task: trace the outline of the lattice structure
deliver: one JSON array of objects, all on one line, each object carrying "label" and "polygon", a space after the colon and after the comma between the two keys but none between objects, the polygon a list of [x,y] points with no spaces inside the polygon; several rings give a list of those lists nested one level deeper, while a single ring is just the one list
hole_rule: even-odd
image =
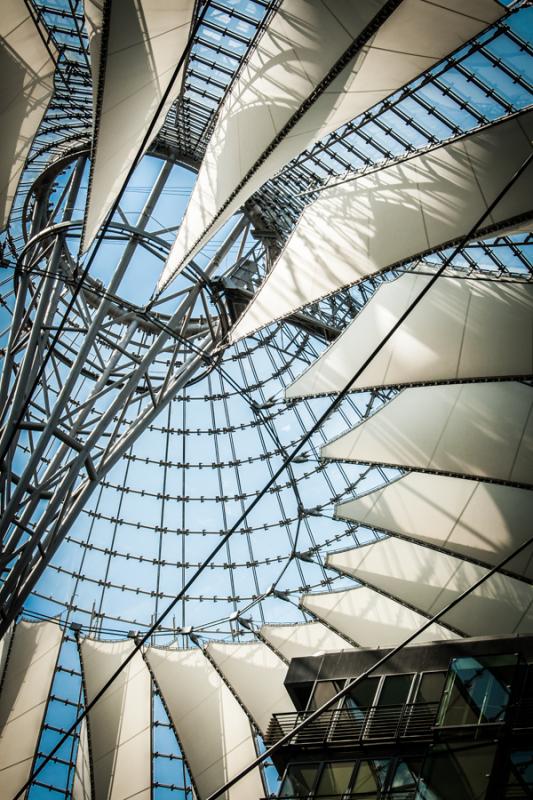
[{"label": "lattice structure", "polygon": [[[531,222],[478,241],[472,236],[460,249],[437,246],[379,273],[300,307],[230,345],[231,328],[272,271],[306,208],[336,186],[372,170],[381,170],[507,118],[521,117],[531,102],[531,6],[514,2],[497,22],[405,86],[300,153],[257,190],[160,295],[155,287],[181,224],[195,178],[220,115],[255,47],[279,9],[279,0],[211,0],[195,3],[193,20],[201,20],[186,54],[180,93],[125,188],[95,248],[83,255],[80,245],[90,187],[93,81],[82,0],[27,1],[55,63],[55,90],[29,154],[6,230],[1,235],[2,259],[0,344],[4,361],[0,392],[2,485],[0,631],[7,631],[15,618],[57,620],[65,631],[34,767],[61,737],[85,700],[76,638],[122,639],[146,632],[252,501],[330,403],[325,391],[287,397],[286,390],[381,292],[380,287],[412,269],[431,275],[445,263],[448,277],[530,282],[533,274]],[[363,579],[356,569],[342,569],[328,553],[380,542],[389,529],[334,510],[373,490],[380,490],[412,466],[402,459],[324,460],[320,450],[333,438],[368,420],[397,395],[399,383],[382,381],[348,395],[281,475],[151,637],[151,645],[202,646],[210,642],[264,643],[263,625],[307,623],[320,617],[309,597],[351,591]],[[153,797],[193,797],[193,783],[160,692],[153,682]],[[28,796],[33,800],[54,793],[71,796],[80,736],[77,730],[40,774]],[[273,791],[272,768],[263,775]],[[527,370],[519,379],[529,387]]]}]

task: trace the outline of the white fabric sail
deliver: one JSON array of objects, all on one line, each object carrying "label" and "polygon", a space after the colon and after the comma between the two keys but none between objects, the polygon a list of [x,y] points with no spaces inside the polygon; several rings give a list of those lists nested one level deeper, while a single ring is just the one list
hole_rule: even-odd
[{"label": "white fabric sail", "polygon": [[240,644],[212,642],[207,645],[207,652],[216,664],[218,669],[237,696],[262,734],[266,733],[271,718],[274,713],[290,712],[296,710],[284,686],[284,681],[287,671],[287,666],[266,644],[259,642]]},{"label": "white fabric sail", "polygon": [[[438,4],[417,0],[404,0],[393,10],[385,0],[361,0],[357,4],[341,0],[285,0],[272,18],[222,107],[183,222],[157,287],[162,290],[243,203],[267,180],[304,149],[397,90],[500,17],[504,9],[492,0],[442,0]],[[349,47],[353,47],[353,56],[331,83],[322,88],[320,84]]]},{"label": "white fabric sail", "polygon": [[331,630],[320,622],[313,621],[304,623],[291,625],[271,624],[263,625],[260,630],[261,636],[283,657],[288,661],[296,657],[317,655],[326,652],[332,652],[352,649],[353,645]]},{"label": "white fabric sail", "polygon": [[[151,681],[149,672],[140,653],[137,653],[89,713],[88,718],[88,729],[94,790],[94,800],[122,800],[131,796],[138,800],[151,800]],[[132,651],[135,645],[132,640],[113,642],[83,639],[80,649],[86,692],[86,701],[90,702],[109,678]],[[82,753],[82,758],[86,761],[86,753]]]},{"label": "white fabric sail", "polygon": [[[431,617],[487,573],[486,568],[412,542],[392,537],[371,544],[329,555],[326,564],[358,579]],[[442,617],[442,621],[468,636],[533,633],[533,586],[503,574],[494,574],[453,609]]]},{"label": "white fabric sail", "polygon": [[[204,800],[252,761],[256,755],[250,722],[242,708],[201,650],[161,650],[150,647],[145,654],[165,702],[185,755],[200,800]],[[255,769],[224,794],[222,800],[247,800],[262,797],[263,787],[259,771]]]},{"label": "white fabric sail", "polygon": [[[533,517],[533,492],[526,489],[441,475],[412,472],[382,488],[336,506],[336,517],[409,538],[447,551],[454,555],[493,566],[498,564],[531,537],[531,521]],[[505,570],[533,581],[533,547],[506,564]]]},{"label": "white fabric sail", "polygon": [[[446,277],[441,276],[351,387],[354,391],[371,387],[486,378],[533,376],[533,288],[531,284]],[[285,392],[288,399],[338,392],[344,387],[431,279],[430,275],[409,273],[393,281],[381,285],[367,304],[343,333]]]},{"label": "white fabric sail", "polygon": [[44,29],[40,31],[24,0],[3,0],[1,7],[0,26],[0,230],[6,226],[21,175],[33,141],[53,94],[55,65],[53,45],[49,51],[43,40],[45,34]]},{"label": "white fabric sail", "polygon": [[[395,646],[425,623],[425,617],[395,601],[366,587],[360,587],[341,591],[306,594],[302,597],[301,606],[340,633],[352,639],[355,644],[364,647],[378,647]],[[429,641],[456,638],[455,634],[439,624],[434,624],[416,639],[418,643]]]},{"label": "white fabric sail", "polygon": [[49,622],[33,623],[22,621],[16,625],[7,661],[0,696],[0,783],[2,797],[13,798],[30,776],[62,639],[62,632],[59,625]]},{"label": "white fabric sail", "polygon": [[8,655],[13,633],[13,626],[12,624],[8,630],[0,640],[0,686],[1,686],[4,674],[4,670],[6,665]]},{"label": "white fabric sail", "polygon": [[[130,3],[113,0],[85,0],[86,27],[89,35],[93,86],[93,102],[94,134],[91,175],[84,235],[84,250],[88,247],[108,214],[120,191],[150,127],[155,120],[152,138],[156,135],[181,88],[181,70],[159,115],[157,111],[188,41],[195,2],[191,0],[134,0]],[[149,141],[144,144],[143,152],[149,146]]]},{"label": "white fabric sail", "polygon": [[[326,188],[303,213],[285,247],[263,284],[231,333],[232,342],[323,297],[372,275],[447,245],[467,234],[530,154],[533,131],[533,112],[527,112],[505,120],[424,153]],[[533,165],[529,166],[481,226],[480,236],[493,226],[505,225],[516,218],[533,215],[530,187],[533,175]]]},{"label": "white fabric sail", "polygon": [[405,389],[376,413],[350,431],[322,447],[321,458],[391,465],[412,469],[497,480],[522,485],[533,485],[533,390],[530,386],[516,382],[484,383],[417,387]]},{"label": "white fabric sail", "polygon": [[86,719],[81,722],[74,776],[72,787],[72,800],[92,800],[92,785],[90,755]]}]

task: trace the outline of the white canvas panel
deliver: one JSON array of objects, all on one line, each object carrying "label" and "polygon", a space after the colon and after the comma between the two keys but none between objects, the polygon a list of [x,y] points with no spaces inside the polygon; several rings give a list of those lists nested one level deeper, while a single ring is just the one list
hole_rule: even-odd
[{"label": "white canvas panel", "polygon": [[83,720],[80,727],[79,739],[72,790],[72,800],[92,800],[91,772],[89,747],[86,720]]},{"label": "white canvas panel", "polygon": [[[362,547],[328,555],[327,564],[376,588],[419,610],[429,616],[433,616],[488,572],[486,568],[461,559],[406,540],[391,537]],[[441,619],[467,636],[533,633],[533,586],[506,575],[496,573]]]},{"label": "white canvas panel", "polygon": [[[397,9],[381,24],[375,35],[323,93],[322,100],[311,108],[288,134],[283,146],[290,149],[291,158],[332,131],[352,120],[423,72],[478,33],[503,14],[494,1],[457,3],[457,2],[428,3],[423,0],[404,0]],[[284,162],[277,164],[279,170]],[[324,108],[327,113],[324,119]]]},{"label": "white canvas panel", "polygon": [[[521,544],[530,539],[533,516],[533,494],[532,490],[447,476],[412,472],[375,491],[336,506],[336,517],[403,536],[444,549],[453,554],[493,566],[498,564]],[[533,546],[505,565],[505,569],[533,580]]]},{"label": "white canvas panel", "polygon": [[[352,391],[371,387],[472,379],[488,377],[513,377],[533,375],[533,286],[522,283],[440,277],[361,375],[352,385]],[[285,391],[286,399],[340,392],[431,279],[430,275],[409,273],[393,281],[381,285],[367,304],[335,342]]]},{"label": "white canvas panel", "polygon": [[264,639],[278,652],[289,661],[293,658],[300,656],[313,656],[328,652],[335,652],[353,649],[352,645],[336,633],[321,623],[313,621],[305,623],[289,625],[279,625],[274,624],[262,626],[260,632]]},{"label": "white canvas panel", "polygon": [[376,413],[350,431],[321,448],[321,458],[381,464],[490,479],[528,485],[533,485],[533,389],[524,383],[505,382],[415,387],[405,389]]},{"label": "white canvas panel", "polygon": [[[341,633],[349,637],[361,647],[384,647],[397,645],[427,621],[425,617],[395,601],[376,592],[369,588],[361,586],[353,589],[335,592],[306,594],[302,597],[301,606]],[[433,624],[415,640],[417,643],[455,638],[455,634],[438,624]]]},{"label": "white canvas panel", "polygon": [[13,632],[13,627],[12,624],[8,630],[0,640],[0,688],[2,683],[4,672],[12,636]]},{"label": "white canvas panel", "polygon": [[[142,145],[145,136],[157,113],[158,106],[172,78],[173,73],[188,41],[195,0],[134,0],[130,2],[111,2],[106,43],[105,63],[102,63],[102,0],[85,0],[86,25],[91,41],[91,57],[95,100],[100,94],[100,100],[94,114],[95,125],[90,188],[84,239],[85,248],[89,246],[112,206]],[[180,89],[182,70],[180,71],[153,130],[155,137]]]},{"label": "white canvas panel", "polygon": [[212,642],[207,645],[207,652],[250,715],[263,736],[266,732],[272,715],[276,713],[291,712],[296,710],[284,685],[288,666],[263,642],[239,644]]},{"label": "white canvas panel", "polygon": [[[146,655],[169,712],[185,754],[200,800],[204,800],[217,789],[251,762],[256,756],[250,722],[243,710],[201,650],[161,650],[149,647]],[[263,789],[259,771],[255,769],[224,794],[222,800],[247,800],[262,797]]]},{"label": "white canvas panel", "polygon": [[51,687],[62,638],[62,632],[59,626],[50,622],[33,623],[21,621],[16,626],[5,672],[0,699],[0,783],[2,797],[12,798],[29,778]]},{"label": "white canvas panel", "polygon": [[92,95],[93,101],[92,105],[93,123],[94,128],[95,114],[99,92],[99,73],[101,61],[102,34],[104,15],[104,6],[105,0],[86,0],[84,4],[84,11],[85,27],[88,38],[92,81]]},{"label": "white canvas panel", "polygon": [[159,283],[160,290],[172,279],[246,200],[266,181],[304,149],[375,104],[448,54],[502,15],[503,11],[493,0],[467,0],[459,7],[456,2],[427,3],[423,0],[404,0],[291,128],[287,130],[264,159],[264,154],[322,79],[384,5],[383,0],[368,0],[355,4],[340,0],[318,3],[313,0],[285,0],[267,28],[223,106],[209,146],[185,217]]},{"label": "white canvas panel", "polygon": [[[234,342],[273,321],[283,317],[331,293],[421,254],[439,248],[467,234],[530,153],[533,128],[533,113],[527,112],[518,117],[498,123],[422,154],[322,190],[317,200],[305,209],[286,245],[262,286],[234,328],[230,338]],[[483,223],[481,231],[522,214],[533,214],[530,191],[533,169],[531,165]]]},{"label": "white canvas panel", "polygon": [[6,225],[22,171],[33,141],[53,94],[55,65],[24,0],[3,0],[1,7],[0,24],[0,160],[0,231]]},{"label": "white canvas panel", "polygon": [[385,4],[385,0],[365,0],[352,7],[353,14],[347,15],[346,0],[332,0],[328,3],[305,0],[285,0],[266,28],[223,105],[210,141],[181,227],[160,280],[160,289],[196,254],[208,237],[208,232],[214,234],[265,179],[263,173],[271,171],[263,163],[260,177],[256,174],[225,209],[213,227],[214,220],[250,170],[352,42]]},{"label": "white canvas panel", "polygon": [[[94,800],[123,800],[132,796],[137,800],[151,800],[151,681],[149,672],[140,653],[137,653],[90,712],[88,718],[88,726],[95,790]],[[80,647],[86,690],[86,699],[89,703],[135,647],[133,640],[114,642],[84,639]]]}]

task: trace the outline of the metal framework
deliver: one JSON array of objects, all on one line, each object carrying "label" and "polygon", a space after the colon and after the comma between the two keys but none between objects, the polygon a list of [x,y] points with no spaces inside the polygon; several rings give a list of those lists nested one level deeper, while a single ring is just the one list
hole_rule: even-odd
[{"label": "metal framework", "polygon": [[[0,392],[1,535],[0,636],[21,612],[36,617],[54,617],[105,637],[146,629],[190,573],[274,472],[286,453],[321,413],[323,400],[284,403],[283,390],[351,320],[387,275],[317,303],[228,350],[219,347],[225,332],[257,288],[305,205],[330,180],[435,144],[527,106],[530,100],[527,76],[532,52],[526,37],[533,10],[518,2],[502,21],[403,90],[306,151],[261,188],[198,260],[152,305],[152,291],[179,222],[168,210],[186,200],[222,99],[278,1],[207,0],[208,10],[192,45],[181,94],[115,213],[90,273],[83,281],[79,245],[87,182],[92,90],[81,0],[30,1],[59,53],[55,95],[33,146],[6,232],[2,237],[1,344],[4,360]],[[352,545],[376,539],[377,533],[332,519],[333,504],[388,481],[397,471],[351,465],[318,463],[318,449],[334,433],[371,414],[393,391],[350,396],[270,492],[264,506],[247,520],[192,593],[180,602],[180,613],[156,638],[190,644],[190,627],[198,638],[250,639],[262,622],[309,618],[296,604],[301,591],[346,587],[353,582],[323,565],[323,552],[333,544]],[[526,233],[467,245],[453,263],[460,274],[532,278],[532,234]],[[83,696],[74,638],[66,634],[40,741],[57,739],[69,723],[55,724],[59,706],[73,719]],[[193,792],[185,764],[178,783],[164,781],[165,767],[182,761],[168,718],[159,700],[154,699],[154,791]],[[40,789],[70,796],[77,741],[73,735],[69,754],[54,758],[54,774],[44,773],[30,793],[33,799]],[[439,266],[449,254],[438,251],[427,260]]]}]

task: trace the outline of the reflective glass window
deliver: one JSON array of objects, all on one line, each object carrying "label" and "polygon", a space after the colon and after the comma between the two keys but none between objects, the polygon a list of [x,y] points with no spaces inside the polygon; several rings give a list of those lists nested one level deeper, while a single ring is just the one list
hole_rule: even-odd
[{"label": "reflective glass window", "polygon": [[360,761],[351,790],[350,796],[372,800],[379,797],[381,792],[384,787],[390,762],[389,758],[376,760]]},{"label": "reflective glass window", "polygon": [[450,666],[438,718],[438,725],[445,726],[477,724],[503,721],[511,693],[512,683],[518,661],[518,655],[509,655],[484,657],[479,659],[468,657],[453,659]]},{"label": "reflective glass window", "polygon": [[379,681],[379,678],[368,678],[364,680],[359,684],[353,687],[347,695],[345,699],[345,707],[350,709],[353,716],[358,718],[364,716],[364,710],[373,705],[374,699]]},{"label": "reflective glass window", "polygon": [[440,702],[446,681],[446,672],[429,672],[422,674],[419,685],[417,690],[415,703],[436,703]]},{"label": "reflective glass window", "polygon": [[353,762],[332,762],[334,763],[325,764],[321,775],[316,793],[316,797],[333,799],[343,795],[348,789],[354,767]]},{"label": "reflective glass window", "polygon": [[334,681],[318,681],[315,686],[314,690],[309,703],[309,709],[314,710],[318,708],[334,696],[338,692],[341,687],[341,683]]},{"label": "reflective glass window", "polygon": [[439,745],[433,748],[425,760],[419,785],[416,800],[484,800],[488,786],[493,763],[496,745],[492,744],[446,745]]},{"label": "reflective glass window", "polygon": [[394,675],[385,677],[378,692],[377,698],[374,703],[375,707],[371,709],[364,724],[364,731],[363,735],[365,739],[388,739],[395,736],[401,719],[405,712],[404,705],[408,697],[412,683],[413,675]]},{"label": "reflective glass window", "polygon": [[384,680],[379,696],[377,706],[397,705],[404,704],[407,700],[414,675],[410,674],[408,675],[399,675],[387,676]]},{"label": "reflective glass window", "polygon": [[309,683],[301,686],[297,685],[291,687],[291,694],[296,706],[299,710],[304,710],[307,708],[313,689],[313,684]]},{"label": "reflective glass window", "polygon": [[533,795],[533,750],[518,750],[511,753],[509,761],[509,767],[507,783],[505,794],[506,800],[522,800],[522,798],[531,798]]},{"label": "reflective glass window", "polygon": [[415,790],[416,788],[421,769],[422,762],[422,758],[405,758],[397,761],[394,770],[390,785],[394,797],[401,793]]},{"label": "reflective glass window", "polygon": [[280,798],[307,798],[314,786],[319,767],[319,764],[298,764],[289,766],[279,794]]}]

